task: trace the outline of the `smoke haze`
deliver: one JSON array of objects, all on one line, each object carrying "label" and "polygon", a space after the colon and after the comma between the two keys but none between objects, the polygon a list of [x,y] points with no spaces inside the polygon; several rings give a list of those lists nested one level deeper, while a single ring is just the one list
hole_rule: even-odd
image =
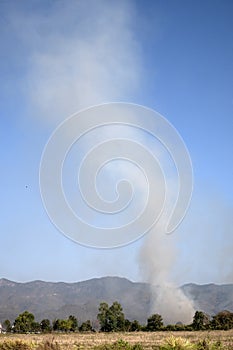
[{"label": "smoke haze", "polygon": [[173,277],[172,275],[174,266],[176,262],[178,252],[176,246],[176,234],[170,235],[165,235],[162,230],[159,230],[158,224],[145,238],[141,250],[139,258],[139,262],[143,278],[147,280],[151,285],[151,292],[152,296],[151,307],[151,313],[158,313],[162,315],[163,319],[166,324],[176,324],[177,322],[181,322],[187,324],[191,322],[195,312],[192,301],[187,297],[184,294],[173,281]]},{"label": "smoke haze", "polygon": [[[103,102],[123,100],[127,97],[127,102],[142,87],[143,75],[143,54],[133,26],[139,19],[132,2],[128,1],[70,1],[45,2],[46,8],[38,5],[33,9],[28,6],[20,6],[13,1],[4,28],[7,40],[12,40],[11,56],[16,59],[21,70],[19,76],[12,70],[14,77],[12,85],[20,84],[29,110],[29,117],[39,120],[43,126],[54,126],[79,109]],[[189,143],[192,147],[195,169],[199,177],[208,176],[207,182],[216,172],[217,184],[221,189],[222,183],[229,187],[229,200],[222,199],[212,193],[207,193],[206,186],[199,185],[203,196],[197,196],[195,205],[185,219],[183,229],[177,233],[167,236],[157,228],[145,237],[140,253],[139,263],[142,279],[154,284],[154,297],[151,307],[152,312],[161,313],[166,323],[190,322],[194,312],[192,304],[176,287],[186,281],[202,283],[214,282],[219,283],[233,282],[233,272],[232,207],[223,204],[232,201],[231,192],[232,184],[227,180],[231,173],[227,168],[231,163],[231,118],[228,125],[226,116],[223,123],[218,123],[220,112],[216,109],[217,118],[209,109],[215,95],[211,95],[202,106],[202,99],[205,94],[199,87],[193,86],[186,97],[193,103],[193,96],[196,96],[198,108],[183,115],[184,126],[188,119],[188,129],[193,129],[193,134],[186,132],[186,139],[190,138]],[[38,252],[38,265],[33,265],[33,271],[26,276],[41,278],[47,274],[47,278],[72,279],[92,277],[93,273],[120,274],[132,278],[134,264],[129,257],[135,253],[132,246],[130,253],[125,247],[122,253],[85,251],[82,258],[90,272],[84,273],[81,264],[79,274],[67,275],[70,266],[52,264],[50,274],[48,267],[55,236],[51,235],[43,271],[40,256]],[[167,77],[165,73],[172,71],[170,64],[158,68],[165,83],[161,90],[165,94],[163,103],[173,108],[177,105],[177,110],[171,110],[170,115],[182,115],[185,88],[180,89],[182,100],[174,94],[178,79],[187,79],[193,70],[191,66],[180,75]],[[77,247],[66,243],[69,248],[69,259],[65,258],[64,241],[60,239],[60,254],[64,254],[64,259],[58,258],[59,262],[68,261],[73,256],[73,266],[78,265],[81,259],[77,255]],[[36,210],[28,230],[27,243],[33,244],[30,252],[40,251],[31,235],[37,221],[38,210]],[[23,161],[13,173],[18,173],[25,167],[22,183],[15,188],[21,188],[29,175],[27,167],[22,165],[26,160],[23,152]],[[2,257],[3,261],[8,245],[12,249],[13,236],[5,235],[2,245],[4,249]],[[37,170],[39,161],[33,152],[35,172],[34,178],[37,182]],[[20,200],[18,208],[20,215],[21,201],[25,196],[24,192],[17,195]],[[205,106],[208,115],[199,113],[199,108]],[[222,53],[229,45],[215,47]],[[38,235],[52,228],[45,229],[38,226]],[[216,66],[212,66],[208,64],[213,69],[210,74],[220,67],[218,59]],[[23,266],[19,264],[18,276],[22,276]],[[167,47],[173,47],[169,37],[166,38]],[[156,61],[155,52],[150,52],[150,59]],[[199,146],[204,160],[197,156]],[[171,52],[165,50],[163,54],[170,58]],[[148,87],[144,95],[153,94]],[[44,143],[44,138],[37,154],[40,154]],[[172,97],[166,90],[171,85]],[[54,273],[64,268],[63,275]],[[225,77],[223,68],[218,77]],[[10,205],[16,201],[14,192]],[[18,230],[22,224],[18,224],[12,231]],[[15,257],[19,246],[15,243]],[[220,82],[216,86],[211,83],[217,92]],[[203,129],[202,137],[196,136]],[[16,142],[13,153],[19,147]],[[202,160],[205,165],[201,174]],[[26,271],[28,267],[27,260],[24,265]],[[27,255],[26,251],[17,260]],[[196,45],[196,51],[200,52],[200,47]],[[42,241],[49,238],[44,234]],[[217,57],[213,51],[210,57]],[[32,145],[28,144],[26,149],[31,149]],[[40,275],[34,275],[37,268]],[[199,67],[203,70],[203,61]],[[188,79],[187,86],[192,87]],[[178,100],[172,104],[172,98]],[[43,250],[45,243],[40,243]],[[25,223],[29,220],[27,213]],[[3,232],[9,230],[7,225]],[[189,35],[186,44],[191,40]],[[178,56],[180,60],[182,66],[182,57]],[[214,124],[218,130],[214,132]],[[219,134],[224,136],[218,140]],[[228,146],[223,144],[229,140]],[[14,272],[16,264],[11,268]],[[152,95],[151,102],[156,97]],[[208,202],[202,199],[206,196]],[[182,28],[181,33],[187,32]],[[6,53],[10,46],[6,46]],[[10,197],[7,191],[6,198]],[[201,95],[196,95],[199,90]],[[216,163],[216,167],[210,167]]]},{"label": "smoke haze", "polygon": [[54,125],[81,109],[100,103],[121,100],[137,91],[141,83],[142,75],[141,50],[134,33],[133,24],[137,17],[133,4],[129,1],[120,1],[116,2],[102,0],[97,2],[89,0],[85,1],[72,1],[66,2],[53,2],[48,6],[46,15],[38,9],[36,13],[27,9],[28,13],[22,13],[19,8],[17,13],[11,12],[11,24],[17,33],[18,38],[28,55],[28,69],[26,75],[27,79],[23,86],[24,93],[32,115],[36,116],[45,123]]},{"label": "smoke haze", "polygon": [[[199,281],[199,283],[232,283],[233,279],[232,267],[233,263],[232,226],[233,228],[232,209],[226,202],[228,201],[211,188],[206,185],[206,190],[208,196],[196,192],[193,197],[190,209],[180,227],[171,235],[165,235],[162,230],[157,225],[145,238],[139,256],[139,263],[142,279],[147,281],[152,284],[152,293],[153,297],[151,308],[151,313],[160,313],[163,317],[165,323],[175,323],[179,321],[186,323],[191,322],[195,311],[193,303],[178,287],[183,283]],[[198,309],[198,304],[194,306]]]}]

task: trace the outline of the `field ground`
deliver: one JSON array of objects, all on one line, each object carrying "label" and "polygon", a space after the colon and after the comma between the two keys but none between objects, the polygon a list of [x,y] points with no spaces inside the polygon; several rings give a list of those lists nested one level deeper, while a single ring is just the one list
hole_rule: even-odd
[{"label": "field ground", "polygon": [[41,334],[36,335],[32,334],[25,335],[21,334],[0,334],[0,344],[9,340],[20,340],[35,344],[36,345],[46,342],[47,340],[51,342],[58,343],[61,347],[62,350],[93,349],[95,346],[114,343],[120,339],[126,341],[131,345],[139,343],[147,350],[154,349],[156,345],[163,345],[167,338],[173,335],[176,337],[181,337],[187,339],[192,343],[196,343],[201,340],[206,339],[213,341],[221,341],[225,349],[233,349],[233,329],[228,331],[210,331],[188,332],[148,332],[114,333],[91,333],[59,334],[49,334],[45,335]]}]

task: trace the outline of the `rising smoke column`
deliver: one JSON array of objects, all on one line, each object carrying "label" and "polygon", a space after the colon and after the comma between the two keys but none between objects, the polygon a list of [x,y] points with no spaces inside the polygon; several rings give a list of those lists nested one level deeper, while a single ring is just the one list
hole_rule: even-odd
[{"label": "rising smoke column", "polygon": [[151,294],[152,298],[151,303],[151,314],[158,313],[162,315],[165,324],[176,324],[177,322],[181,322],[187,324],[191,322],[195,312],[192,301],[177,286],[172,280],[172,270],[177,258],[176,237],[176,233],[172,235],[165,235],[158,225],[145,237],[140,253],[139,260],[140,268],[144,278],[151,284]]},{"label": "rising smoke column", "polygon": [[139,21],[134,4],[129,1],[119,1],[115,2],[103,0],[97,2],[89,0],[83,1],[70,0],[69,2],[52,2],[47,10],[47,17],[39,8],[36,12],[29,12],[27,16],[19,10],[15,15],[11,15],[11,20],[16,28],[19,39],[28,50],[28,60],[27,83],[24,87],[25,96],[33,115],[40,119],[46,125],[56,125],[77,111],[100,103],[123,99],[127,96],[139,91],[142,85],[142,54],[140,43],[135,38],[133,23]]}]

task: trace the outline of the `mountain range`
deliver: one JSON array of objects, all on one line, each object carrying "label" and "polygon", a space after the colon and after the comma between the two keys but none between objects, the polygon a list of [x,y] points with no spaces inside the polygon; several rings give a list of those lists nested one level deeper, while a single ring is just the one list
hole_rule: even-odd
[{"label": "mountain range", "polygon": [[[30,311],[34,314],[37,321],[47,318],[51,320],[58,318],[66,318],[71,314],[77,317],[80,323],[89,319],[93,321],[96,319],[100,302],[104,301],[110,304],[114,301],[119,301],[123,308],[126,317],[130,320],[137,319],[140,323],[144,324],[151,313],[151,302],[152,297],[150,285],[146,283],[131,282],[125,278],[115,277],[102,277],[74,283],[34,281],[23,283],[14,282],[6,279],[0,279],[0,323],[7,319],[14,321],[18,314],[26,310]],[[233,284],[218,285],[214,284],[199,285],[195,284],[186,284],[180,287],[184,293],[192,299],[196,310],[201,310],[212,316],[220,311],[225,310],[233,311]]]}]

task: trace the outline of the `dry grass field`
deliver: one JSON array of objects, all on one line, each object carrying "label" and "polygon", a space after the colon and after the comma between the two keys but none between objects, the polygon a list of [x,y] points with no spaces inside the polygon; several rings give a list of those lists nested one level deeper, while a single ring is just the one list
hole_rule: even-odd
[{"label": "dry grass field", "polygon": [[[176,339],[180,337],[190,341],[188,342],[195,344],[206,339],[208,343],[221,342],[221,346],[217,349],[222,349],[233,350],[233,330],[228,331],[217,331],[181,332],[157,332],[115,333],[86,333],[64,334],[54,334],[44,335],[40,334],[36,335],[32,334],[24,335],[19,335],[13,334],[7,335],[0,335],[0,350],[13,349],[13,347],[7,347],[6,343],[14,343],[20,340],[19,344],[18,349],[25,349],[20,344],[29,344],[31,348],[37,349],[40,344],[51,344],[47,347],[41,345],[41,349],[79,350],[92,349],[101,345],[112,344],[120,339],[132,345],[137,344],[141,344],[142,348],[148,350],[152,350],[159,349],[159,346],[165,344],[167,339],[173,335]],[[183,349],[183,347],[171,347],[168,349]],[[200,349],[212,349],[212,347],[204,346]]]}]

